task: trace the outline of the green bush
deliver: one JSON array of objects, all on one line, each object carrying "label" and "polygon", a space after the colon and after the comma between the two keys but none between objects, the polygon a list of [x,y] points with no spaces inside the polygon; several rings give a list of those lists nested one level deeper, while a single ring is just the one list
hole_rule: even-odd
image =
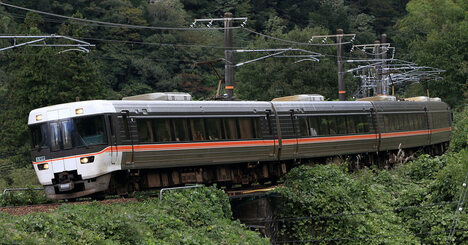
[{"label": "green bush", "polygon": [[0,188],[2,191],[6,188],[21,188],[29,186],[41,187],[36,174],[32,166],[28,167],[20,168],[13,167],[7,168],[8,164],[6,162],[2,165],[0,161],[0,166],[1,166],[9,171],[0,172]]},{"label": "green bush", "polygon": [[150,199],[140,202],[133,202],[103,205],[96,203],[92,203],[81,205],[61,205],[58,210],[51,213],[38,213],[17,217],[6,215],[0,215],[0,240],[4,243],[59,244],[199,244],[268,244],[268,240],[259,237],[257,233],[247,230],[237,221],[232,221],[228,198],[221,190],[211,187],[197,189],[176,191],[165,193],[163,199]]},{"label": "green bush", "polygon": [[[416,243],[412,237],[396,237],[388,238],[383,235],[392,234],[406,234],[410,232],[400,224],[400,218],[394,214],[386,215],[368,212],[372,210],[390,208],[387,203],[381,201],[382,197],[391,198],[383,188],[374,185],[373,177],[370,172],[363,172],[359,174],[359,179],[343,171],[340,167],[333,165],[319,165],[315,167],[301,166],[292,170],[288,175],[284,185],[277,191],[284,197],[279,209],[279,219],[286,218],[280,224],[281,231],[279,240],[310,241],[320,241],[324,244],[334,243],[339,244],[362,244],[365,240],[365,244],[378,244],[390,242],[400,244]],[[366,240],[354,239],[361,237],[375,237],[379,238]],[[309,217],[302,219],[286,219],[292,217]],[[360,212],[364,215],[353,215]]]},{"label": "green bush", "polygon": [[453,129],[451,137],[450,148],[451,151],[457,152],[468,147],[468,110],[465,108],[463,111],[455,114],[454,121]]},{"label": "green bush", "polygon": [[[433,175],[427,176],[421,184],[408,188],[401,192],[404,194],[398,200],[398,206],[420,206],[420,208],[414,208],[402,210],[397,214],[403,219],[405,225],[414,233],[424,233],[418,236],[421,242],[425,244],[446,244],[448,237],[448,232],[453,228],[454,220],[458,218],[458,224],[456,229],[462,229],[468,226],[468,217],[466,209],[459,213],[456,211],[459,199],[463,189],[463,185],[468,169],[468,150],[464,149],[457,153],[449,152],[436,160],[443,163],[438,166],[444,166],[436,172],[432,171]],[[468,234],[465,232],[456,232],[454,244],[466,244],[468,241]],[[438,235],[427,236],[425,233],[433,233]],[[424,169],[427,165],[421,164],[420,167]],[[426,161],[430,163],[433,159],[428,158]],[[416,160],[421,162],[421,159]]]},{"label": "green bush", "polygon": [[[455,229],[466,229],[468,225],[468,215],[465,208],[460,212],[456,212],[459,198],[463,190],[467,188],[462,186],[468,172],[468,149],[464,148],[459,152],[450,152],[438,157],[423,155],[408,163],[389,170],[373,170],[363,169],[350,173],[336,165],[318,165],[314,167],[302,166],[293,169],[287,176],[283,187],[277,191],[284,197],[277,208],[280,233],[276,240],[301,241],[309,241],[326,244],[445,244],[456,219],[458,223]],[[468,232],[454,232],[454,244],[468,244]]]},{"label": "green bush", "polygon": [[44,191],[40,190],[36,190],[31,186],[27,186],[28,189],[24,191],[11,191],[7,192],[4,194],[0,194],[0,207],[5,206],[11,206],[28,205],[45,203],[52,202],[52,200],[48,200],[45,195]]}]

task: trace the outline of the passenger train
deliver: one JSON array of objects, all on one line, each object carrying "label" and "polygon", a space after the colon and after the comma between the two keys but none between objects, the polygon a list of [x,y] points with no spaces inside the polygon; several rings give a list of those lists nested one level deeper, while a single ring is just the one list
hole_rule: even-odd
[{"label": "passenger train", "polygon": [[418,149],[423,147],[442,152],[448,145],[451,129],[451,116],[449,106],[443,102],[433,101],[420,102],[410,101],[347,101],[343,102],[313,101],[181,101],[129,100],[116,101],[100,100],[75,102],[50,106],[31,111],[28,120],[32,141],[31,154],[34,168],[48,198],[53,199],[73,199],[86,196],[101,197],[106,194],[125,195],[135,190],[182,185],[193,183],[218,183],[228,186],[275,181],[285,174],[293,165],[305,160],[332,156],[361,154],[370,156],[395,151],[399,149]]}]

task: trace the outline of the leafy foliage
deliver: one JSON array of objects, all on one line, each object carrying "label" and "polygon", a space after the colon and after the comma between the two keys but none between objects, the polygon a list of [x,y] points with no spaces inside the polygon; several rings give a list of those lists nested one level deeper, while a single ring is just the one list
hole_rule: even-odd
[{"label": "leafy foliage", "polygon": [[[389,198],[381,186],[376,186],[369,173],[365,173],[361,180],[354,178],[335,165],[318,165],[313,168],[306,166],[302,166],[292,170],[288,175],[284,186],[279,191],[285,199],[283,205],[279,209],[283,217],[314,217],[309,219],[293,221],[284,221],[282,235],[286,240],[309,241],[320,241],[325,244],[330,242],[348,244],[361,244],[363,240],[355,238],[386,234],[409,234],[408,227],[400,226],[401,218],[394,214],[384,215],[377,213],[372,213],[361,215],[351,215],[355,213],[365,213],[371,210],[389,208],[389,204],[381,202],[382,195]],[[400,244],[415,243],[416,239],[404,237],[393,237],[389,239],[384,236],[375,240],[365,240],[371,244],[379,244],[392,241]]]},{"label": "leafy foliage", "polygon": [[440,68],[446,71],[442,74],[444,79],[436,81],[424,82],[417,87],[415,91],[420,91],[429,88],[432,95],[440,97],[452,106],[461,106],[466,103],[467,98],[466,93],[468,86],[468,64],[466,55],[468,52],[468,34],[466,31],[468,28],[468,7],[465,1],[439,0],[415,0],[409,2],[407,6],[408,15],[398,21],[396,25],[398,29],[397,35],[395,38],[397,45],[409,59],[420,64]]},{"label": "leafy foliage", "polygon": [[153,199],[140,202],[134,202],[104,205],[93,203],[81,205],[63,205],[56,211],[52,213],[39,213],[16,217],[0,213],[0,238],[3,243],[62,244],[94,244],[98,243],[113,244],[248,244],[268,244],[267,240],[259,237],[256,233],[246,230],[239,222],[230,220],[231,214],[227,196],[221,191],[212,187],[193,190],[184,190],[165,194],[163,200]]},{"label": "leafy foliage", "polygon": [[451,151],[455,151],[455,152],[459,151],[468,147],[468,109],[465,107],[463,111],[455,114],[454,118],[453,133],[451,136],[450,149]]},{"label": "leafy foliage", "polygon": [[[315,241],[319,243],[360,244],[364,241],[368,244],[380,244],[384,243],[399,244],[442,244],[447,242],[448,235],[452,229],[458,230],[468,226],[468,215],[466,211],[456,212],[460,194],[466,186],[462,185],[468,172],[468,150],[464,149],[459,152],[453,152],[434,158],[424,155],[409,163],[390,170],[359,170],[353,173],[347,173],[345,169],[336,165],[301,166],[292,170],[287,176],[285,184],[279,191],[284,199],[278,209],[278,215],[281,239],[300,241]],[[467,243],[468,239],[466,232],[455,232],[454,241],[457,244]],[[455,228],[454,221],[459,220]],[[306,217],[298,219],[294,217]]]},{"label": "leafy foliage", "polygon": [[[1,52],[0,61],[0,106],[5,109],[0,112],[0,158],[6,158],[20,166],[28,164],[26,114],[34,108],[81,99],[119,99],[126,96],[157,91],[183,91],[191,93],[196,99],[208,98],[214,95],[218,79],[208,65],[194,65],[198,61],[212,60],[223,57],[223,33],[219,31],[165,31],[113,27],[98,25],[88,25],[71,20],[62,21],[10,8],[0,7],[0,30],[4,33],[33,34],[56,33],[87,41],[97,46],[88,54],[69,52],[57,54],[61,49],[46,47],[22,47]],[[384,32],[397,41],[398,53],[411,53],[410,60],[446,69],[446,79],[429,85],[432,92],[453,106],[462,100],[466,81],[466,38],[463,38],[466,20],[462,1],[445,1],[438,7],[431,0],[428,8],[420,1],[412,1],[408,6],[409,15],[400,20],[394,29],[394,23],[406,14],[406,0],[346,1],[341,0],[325,1],[253,1],[233,0],[229,1],[183,0],[152,1],[130,0],[95,1],[61,1],[43,0],[34,2],[21,0],[12,0],[11,4],[69,16],[117,23],[139,25],[188,27],[194,18],[222,16],[228,10],[236,16],[249,16],[248,28],[282,38],[303,42],[307,42],[312,35],[333,33],[340,27],[347,33],[356,33],[358,43],[372,43],[376,37]],[[318,62],[305,61],[296,63],[290,58],[274,58],[252,63],[236,68],[236,96],[241,99],[264,100],[300,93],[320,93],[330,99],[336,99],[336,51],[333,47],[317,49],[303,46],[296,46],[327,55]],[[234,46],[250,48],[274,48],[295,46],[253,35],[241,30],[234,30]],[[260,57],[258,54],[235,54],[236,63]],[[356,84],[352,76],[346,76],[347,90],[352,91]],[[410,91],[422,94],[424,85]],[[216,62],[215,67],[221,75],[222,64]],[[0,40],[1,45],[10,45],[9,40]]]}]

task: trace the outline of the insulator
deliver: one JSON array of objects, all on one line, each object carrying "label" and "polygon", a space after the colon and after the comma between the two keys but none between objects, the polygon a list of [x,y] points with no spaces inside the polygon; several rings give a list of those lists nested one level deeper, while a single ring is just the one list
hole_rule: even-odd
[{"label": "insulator", "polygon": [[246,25],[247,21],[248,20],[244,20],[242,24],[241,23],[241,27],[244,27]]}]

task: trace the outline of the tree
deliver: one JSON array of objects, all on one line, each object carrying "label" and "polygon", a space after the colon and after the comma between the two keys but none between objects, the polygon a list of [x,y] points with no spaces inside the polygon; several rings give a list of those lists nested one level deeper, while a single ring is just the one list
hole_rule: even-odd
[{"label": "tree", "polygon": [[[335,55],[337,50],[333,47],[326,47],[318,48],[314,47],[311,51],[332,55],[333,58],[321,57],[319,62],[307,61],[293,63],[298,60],[290,58],[271,58],[245,65],[237,68],[235,81],[238,82],[238,97],[242,99],[269,100],[278,97],[306,93],[308,94],[315,93],[321,94],[327,98],[333,99],[337,98],[337,70]],[[283,35],[278,32],[284,28],[274,25],[269,28],[274,31],[274,35],[279,36],[285,39],[307,42],[311,36],[321,34],[328,34],[327,30],[319,27],[313,28],[295,29]],[[279,48],[284,47],[276,41],[264,40],[260,37],[251,46],[256,47]],[[247,56],[236,58],[243,61],[255,58],[261,56],[257,53]],[[304,46],[300,46],[301,49],[311,49]]]},{"label": "tree", "polygon": [[[48,47],[41,48],[37,47],[22,47],[6,54],[10,61],[6,69],[9,76],[3,80],[3,85],[0,90],[5,100],[3,101],[4,107],[0,114],[0,151],[3,155],[14,156],[14,161],[23,164],[28,160],[26,154],[28,147],[27,118],[30,111],[34,108],[75,101],[76,96],[83,100],[105,97],[105,88],[103,83],[100,79],[95,65],[86,54],[70,52],[59,53],[57,49]],[[42,23],[41,18],[34,14],[28,14],[22,28],[34,34],[40,34],[38,27],[33,23]],[[30,20],[38,20],[36,22]]]},{"label": "tree", "polygon": [[443,79],[438,81],[431,81],[427,85],[424,83],[419,86],[429,86],[432,96],[440,97],[452,106],[463,104],[467,98],[462,93],[468,89],[468,62],[467,58],[468,50],[468,11],[468,6],[465,1],[441,0],[415,0],[408,3],[407,7],[408,15],[401,19],[396,25],[398,32],[396,37],[397,47],[401,47],[408,53],[407,58],[419,64],[443,69],[447,72],[442,73]]}]

